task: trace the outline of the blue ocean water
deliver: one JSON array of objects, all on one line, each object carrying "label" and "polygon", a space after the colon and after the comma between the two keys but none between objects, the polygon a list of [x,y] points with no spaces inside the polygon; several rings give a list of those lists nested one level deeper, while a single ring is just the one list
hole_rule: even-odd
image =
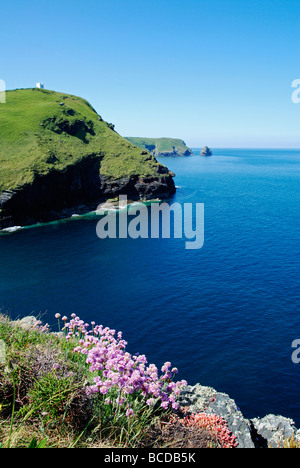
[{"label": "blue ocean water", "polygon": [[184,158],[160,158],[176,175],[177,192],[171,203],[205,203],[205,243],[201,250],[185,250],[185,239],[99,239],[96,235],[97,218],[90,218],[40,227],[0,237],[0,307],[13,318],[40,313],[43,320],[55,325],[54,313],[69,315],[74,312],[86,321],[91,321],[123,331],[130,352],[146,354],[148,361],[161,366],[167,359],[179,369],[179,377],[193,384],[200,383],[231,395],[247,418],[274,413],[293,418],[300,428],[300,409],[299,400],[300,366],[292,363],[292,341],[300,338],[299,249],[299,172],[300,152],[295,150],[244,150],[216,149],[212,157],[193,156]]}]

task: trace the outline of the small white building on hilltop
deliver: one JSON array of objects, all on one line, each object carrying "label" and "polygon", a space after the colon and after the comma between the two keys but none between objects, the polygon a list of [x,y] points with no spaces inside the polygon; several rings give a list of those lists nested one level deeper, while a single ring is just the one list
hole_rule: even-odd
[{"label": "small white building on hilltop", "polygon": [[36,84],[36,88],[43,89],[44,89],[44,83],[39,82],[37,83]]}]

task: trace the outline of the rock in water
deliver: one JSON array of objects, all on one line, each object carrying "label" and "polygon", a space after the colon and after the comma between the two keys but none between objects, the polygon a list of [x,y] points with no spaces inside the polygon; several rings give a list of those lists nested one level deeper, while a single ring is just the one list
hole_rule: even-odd
[{"label": "rock in water", "polygon": [[205,156],[212,156],[213,154],[211,150],[208,146],[206,146],[201,150],[200,155]]}]

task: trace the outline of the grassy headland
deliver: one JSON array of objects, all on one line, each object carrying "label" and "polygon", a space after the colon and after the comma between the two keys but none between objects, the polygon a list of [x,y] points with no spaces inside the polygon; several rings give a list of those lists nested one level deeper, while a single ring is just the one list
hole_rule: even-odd
[{"label": "grassy headland", "polygon": [[171,196],[175,191],[174,175],[148,152],[130,143],[116,132],[113,125],[104,121],[87,101],[79,97],[47,90],[34,88],[10,91],[6,92],[6,104],[0,105],[0,229],[16,225],[24,225],[65,216],[68,210],[81,206],[83,210],[95,209],[100,201],[126,193],[129,199],[152,199]]},{"label": "grassy headland", "polygon": [[62,170],[67,166],[91,154],[101,156],[101,173],[106,176],[115,178],[128,177],[136,174],[142,177],[157,175],[157,161],[148,154],[142,155],[140,149],[131,144],[115,132],[112,125],[104,121],[86,100],[78,97],[57,92],[33,88],[10,91],[6,92],[6,104],[0,107],[0,194],[3,190],[12,189],[24,184],[33,182],[34,173],[45,174],[51,169]]}]

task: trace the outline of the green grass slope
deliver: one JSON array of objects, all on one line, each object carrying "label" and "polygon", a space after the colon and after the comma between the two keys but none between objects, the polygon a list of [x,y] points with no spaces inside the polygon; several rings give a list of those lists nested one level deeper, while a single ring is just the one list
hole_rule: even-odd
[{"label": "green grass slope", "polygon": [[192,152],[186,145],[184,141],[180,139],[166,138],[150,138],[130,137],[126,137],[127,140],[133,144],[145,150],[150,152],[156,156],[163,155],[178,155],[183,156],[192,154]]},{"label": "green grass slope", "polygon": [[53,170],[60,171],[90,155],[101,158],[101,174],[107,177],[116,179],[138,175],[142,177],[156,177],[162,167],[151,154],[146,154],[126,140],[113,130],[112,126],[103,120],[86,100],[75,96],[47,90],[35,89],[20,89],[6,92],[6,104],[0,105],[0,194],[5,190],[12,190],[31,183],[36,175],[44,175]]}]

